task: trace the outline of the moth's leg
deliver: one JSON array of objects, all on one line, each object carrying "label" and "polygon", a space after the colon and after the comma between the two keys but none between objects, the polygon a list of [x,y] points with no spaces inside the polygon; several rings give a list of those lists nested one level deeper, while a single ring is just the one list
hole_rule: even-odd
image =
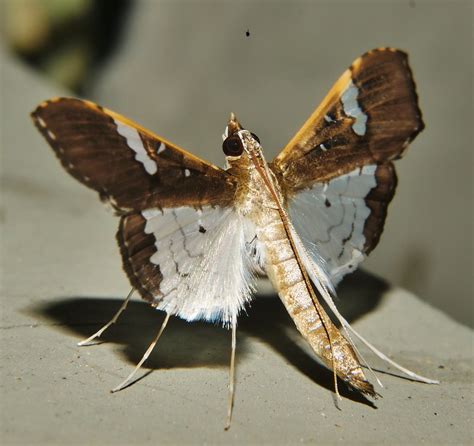
[{"label": "moth's leg", "polygon": [[128,295],[126,299],[122,304],[120,308],[110,321],[106,324],[99,330],[88,338],[82,341],[77,344],[79,346],[86,346],[90,345],[91,341],[101,336],[106,329],[117,321],[121,313],[125,310],[132,295],[134,291],[134,288],[132,288]]},{"label": "moth's leg", "polygon": [[113,393],[121,390],[126,387],[131,379],[140,368],[149,356],[153,350],[162,334],[170,318],[170,314],[166,314],[166,316],[162,324],[158,333],[155,337],[151,343],[140,361],[135,368],[126,379],[113,389],[110,391]]},{"label": "moth's leg", "polygon": [[230,427],[232,415],[232,411],[234,402],[235,376],[235,363],[236,341],[236,327],[237,323],[235,318],[232,323],[232,340],[231,355],[229,375],[229,392],[227,414],[227,419],[225,427],[225,430],[228,430]]}]

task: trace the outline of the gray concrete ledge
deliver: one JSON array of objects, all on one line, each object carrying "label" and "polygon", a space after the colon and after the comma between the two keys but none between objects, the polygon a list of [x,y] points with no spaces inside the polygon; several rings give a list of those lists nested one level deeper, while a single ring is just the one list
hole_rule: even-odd
[{"label": "gray concrete ledge", "polygon": [[113,314],[130,287],[120,267],[119,253],[114,240],[117,220],[103,210],[95,195],[67,176],[27,117],[38,101],[61,93],[3,55],[3,74],[2,191],[1,228],[2,237],[1,342],[0,436],[2,444],[236,444],[361,443],[394,444],[472,443],[472,332],[402,289],[393,289],[381,280],[361,272],[342,285],[340,304],[358,329],[391,357],[417,372],[441,380],[441,386],[424,385],[392,376],[395,372],[367,353],[370,363],[387,373],[379,374],[384,383],[383,398],[373,404],[344,388],[340,412],[334,407],[330,373],[317,364],[276,298],[258,298],[241,321],[238,336],[237,386],[232,430],[224,432],[230,335],[225,330],[210,325],[172,320],[160,343],[143,370],[144,378],[118,394],[109,393],[129,372],[147,346],[162,320],[162,315],[136,299],[118,324],[105,334],[103,344],[80,349],[75,343],[94,331]]}]

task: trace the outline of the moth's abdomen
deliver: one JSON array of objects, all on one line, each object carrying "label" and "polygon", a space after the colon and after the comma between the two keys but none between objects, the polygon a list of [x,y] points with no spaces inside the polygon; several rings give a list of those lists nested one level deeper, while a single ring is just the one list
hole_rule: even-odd
[{"label": "moth's abdomen", "polygon": [[353,387],[362,392],[372,396],[376,395],[372,386],[367,380],[363,372],[356,354],[348,342],[331,321],[327,314],[321,309],[317,310],[308,291],[303,275],[297,261],[281,220],[276,211],[272,217],[267,213],[258,236],[266,248],[266,271],[288,312],[292,318],[298,330],[310,345],[315,353],[331,370],[335,364],[337,375]]}]

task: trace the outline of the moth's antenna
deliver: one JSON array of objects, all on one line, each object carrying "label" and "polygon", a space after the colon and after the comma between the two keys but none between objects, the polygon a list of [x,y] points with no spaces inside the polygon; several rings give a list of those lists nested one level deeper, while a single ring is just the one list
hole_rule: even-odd
[{"label": "moth's antenna", "polygon": [[91,341],[101,336],[104,331],[113,324],[117,321],[121,313],[125,310],[132,295],[135,290],[136,289],[132,288],[128,295],[126,299],[122,304],[120,308],[110,321],[106,324],[99,330],[91,336],[84,340],[77,343],[78,346],[86,346],[90,345]]},{"label": "moth's antenna", "polygon": [[237,324],[234,316],[232,323],[232,339],[231,356],[229,376],[229,393],[228,402],[227,419],[225,427],[225,430],[228,430],[230,428],[233,406],[234,402],[235,376],[235,362],[236,340],[236,326]]},{"label": "moth's antenna", "polygon": [[121,390],[126,387],[131,379],[140,368],[149,356],[153,350],[162,334],[168,322],[171,315],[167,313],[158,333],[153,340],[140,361],[135,368],[125,380],[113,389],[110,392],[114,393]]},{"label": "moth's antenna", "polygon": [[383,384],[362,354],[352,339],[349,332],[346,327],[342,327],[351,345],[360,359],[363,364],[365,365],[381,388],[384,388]]}]

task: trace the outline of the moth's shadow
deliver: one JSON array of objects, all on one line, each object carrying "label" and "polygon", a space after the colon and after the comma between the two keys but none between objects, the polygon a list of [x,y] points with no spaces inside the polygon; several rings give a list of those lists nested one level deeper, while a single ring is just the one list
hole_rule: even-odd
[{"label": "moth's shadow", "polygon": [[[308,377],[333,392],[333,374],[317,362],[299,338],[293,323],[278,297],[274,296],[257,296],[248,310],[239,320],[237,359],[243,360],[248,350],[248,338],[256,338],[267,344]],[[221,327],[206,323],[196,322],[191,324],[177,318],[172,318],[156,350],[146,362],[145,367],[149,369],[191,367],[228,367],[230,351],[230,333]],[[86,338],[108,321],[121,304],[120,299],[109,299],[85,297],[69,297],[58,300],[54,303],[30,309],[37,316],[50,318],[60,327],[76,334],[78,340]],[[117,323],[107,330],[102,336],[103,341],[122,345],[124,357],[132,364],[137,363],[159,328],[164,317],[162,312],[157,312],[144,302],[132,301]],[[376,308],[388,286],[386,282],[369,274],[359,271],[343,281],[338,290],[340,300],[336,304],[343,315],[351,322]],[[339,389],[342,395],[356,401],[373,405],[357,392],[352,392],[343,384]]]}]

